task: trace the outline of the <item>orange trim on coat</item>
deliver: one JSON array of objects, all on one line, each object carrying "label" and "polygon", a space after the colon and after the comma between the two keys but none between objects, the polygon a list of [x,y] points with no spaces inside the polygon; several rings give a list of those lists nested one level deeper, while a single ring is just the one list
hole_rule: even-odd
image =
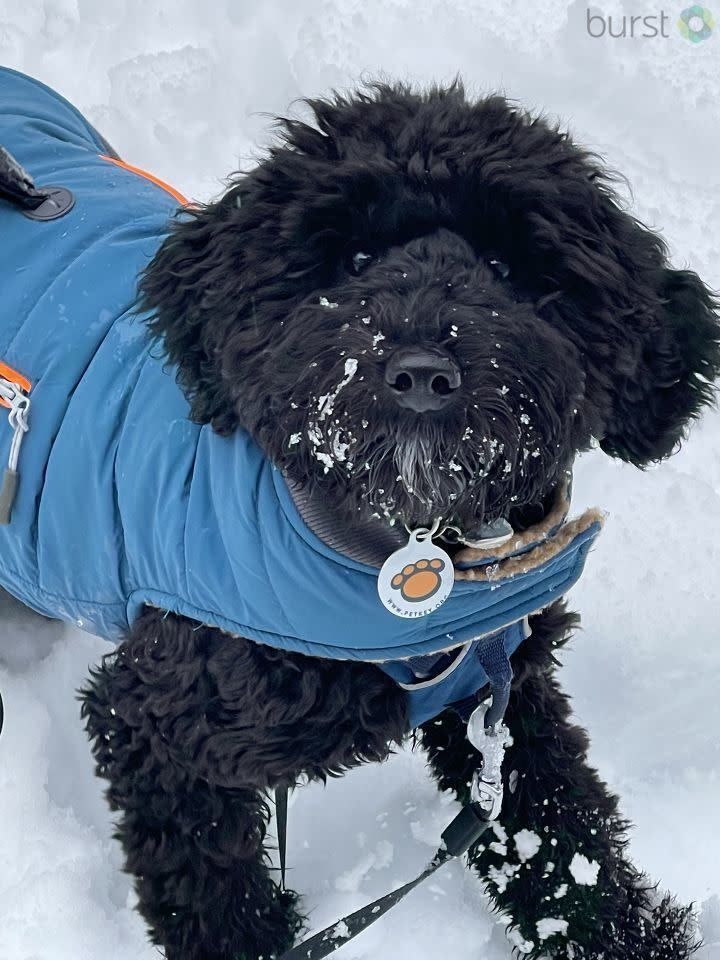
[{"label": "orange trim on coat", "polygon": [[113,163],[122,168],[138,175],[160,187],[167,192],[183,206],[190,206],[189,202],[185,197],[172,187],[163,181],[146,171],[140,168],[106,155],[100,155],[102,160],[103,159]]},{"label": "orange trim on coat", "polygon": [[[28,395],[32,388],[31,382],[17,371],[5,363],[0,362],[0,376],[20,387]],[[4,399],[0,397],[0,405],[10,409],[11,405]]]}]

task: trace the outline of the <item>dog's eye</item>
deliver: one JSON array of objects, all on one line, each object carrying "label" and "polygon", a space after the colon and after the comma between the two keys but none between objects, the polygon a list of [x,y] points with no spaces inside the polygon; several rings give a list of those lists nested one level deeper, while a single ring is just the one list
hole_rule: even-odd
[{"label": "dog's eye", "polygon": [[352,269],[354,273],[358,274],[374,259],[372,254],[360,251],[358,251],[351,258]]},{"label": "dog's eye", "polygon": [[490,259],[488,262],[496,274],[503,279],[505,279],[509,276],[510,270],[509,266],[505,263],[497,259]]}]

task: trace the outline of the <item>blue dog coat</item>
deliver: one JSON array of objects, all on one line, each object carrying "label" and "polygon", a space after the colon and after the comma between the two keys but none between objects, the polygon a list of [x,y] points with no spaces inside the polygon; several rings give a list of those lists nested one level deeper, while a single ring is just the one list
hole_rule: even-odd
[{"label": "blue dog coat", "polygon": [[[410,717],[413,725],[483,686],[488,677],[467,650],[476,637],[500,637],[508,654],[523,640],[523,620],[565,593],[578,578],[601,521],[597,515],[550,526],[531,542],[520,539],[499,557],[467,550],[460,554],[454,588],[444,604],[422,619],[400,619],[386,610],[377,597],[378,570],[331,549],[304,524],[282,476],[243,430],[226,439],[188,419],[188,404],[133,308],[138,274],[148,264],[167,233],[169,218],[179,210],[176,195],[101,156],[107,147],[75,108],[42,84],[13,71],[0,69],[0,141],[39,184],[66,186],[77,201],[69,214],[52,222],[34,222],[7,201],[0,201],[2,252],[2,315],[0,321],[0,360],[32,381],[29,427],[19,452],[19,484],[9,525],[0,527],[0,583],[11,593],[46,616],[64,619],[103,637],[119,642],[147,603],[265,644],[313,656],[378,662],[402,685],[413,687],[412,658],[459,648],[455,668],[420,688]],[[13,430],[0,419],[0,458],[8,458]]]}]

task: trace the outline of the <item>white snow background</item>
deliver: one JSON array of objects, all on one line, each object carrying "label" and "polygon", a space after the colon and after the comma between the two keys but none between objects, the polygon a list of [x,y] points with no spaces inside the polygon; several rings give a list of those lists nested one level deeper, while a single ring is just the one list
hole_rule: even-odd
[{"label": "white snow background", "polygon": [[[420,81],[450,80],[459,70],[472,92],[499,90],[531,107],[562,118],[580,142],[599,152],[633,184],[635,212],[650,226],[662,229],[678,266],[690,265],[713,287],[720,287],[720,73],[720,25],[706,43],[690,44],[675,29],[682,4],[604,3],[602,15],[667,14],[669,38],[591,39],[586,32],[586,3],[467,0],[311,0],[307,2],[200,0],[4,0],[0,6],[0,63],[31,73],[76,103],[128,162],[144,167],[198,200],[217,195],[228,172],[250,162],[269,137],[269,115],[288,112],[292,101],[379,74]],[[576,469],[575,508],[594,503],[611,512],[608,525],[572,598],[585,622],[562,671],[578,717],[593,733],[592,760],[623,799],[623,809],[635,822],[631,853],[656,880],[699,907],[706,944],[699,958],[720,959],[720,758],[718,750],[720,653],[720,414],[712,412],[674,460],[644,473],[592,453]],[[0,683],[6,706],[6,727],[0,739],[0,960],[152,960],[159,953],[148,945],[105,808],[72,692],[109,645],[73,630],[53,626],[44,632],[5,622],[0,628]],[[456,806],[429,783],[421,755],[405,752],[381,766],[364,768],[327,787],[299,790],[292,801],[289,846],[290,882],[304,893],[315,930],[415,875],[432,853]],[[344,960],[432,960],[502,960],[511,954],[500,919],[488,912],[478,881],[459,864],[452,864],[337,955]]]}]

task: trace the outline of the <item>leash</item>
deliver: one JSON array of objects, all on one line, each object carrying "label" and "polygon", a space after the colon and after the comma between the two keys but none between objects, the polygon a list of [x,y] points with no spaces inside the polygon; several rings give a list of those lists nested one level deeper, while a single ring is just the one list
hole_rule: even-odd
[{"label": "leash", "polygon": [[492,822],[476,803],[471,803],[464,807],[442,834],[442,843],[431,861],[415,879],[338,921],[281,955],[280,960],[321,960],[355,937],[387,912],[449,860],[462,855],[479,839]]},{"label": "leash", "polygon": [[288,788],[286,784],[275,788],[275,798],[277,829],[281,876],[281,889],[285,892],[286,866],[287,828],[288,806]]},{"label": "leash", "polygon": [[[473,711],[468,722],[468,738],[481,754],[483,762],[481,769],[475,772],[471,785],[471,798],[441,834],[442,842],[432,859],[416,878],[334,923],[282,954],[277,960],[321,960],[334,952],[381,917],[448,861],[463,855],[475,844],[498,817],[501,809],[503,793],[501,771],[505,750],[512,742],[508,729],[501,721],[494,726],[486,726],[486,719],[493,707],[482,703]],[[275,789],[282,885],[285,890],[285,876],[287,821],[287,786],[282,786]]]}]

